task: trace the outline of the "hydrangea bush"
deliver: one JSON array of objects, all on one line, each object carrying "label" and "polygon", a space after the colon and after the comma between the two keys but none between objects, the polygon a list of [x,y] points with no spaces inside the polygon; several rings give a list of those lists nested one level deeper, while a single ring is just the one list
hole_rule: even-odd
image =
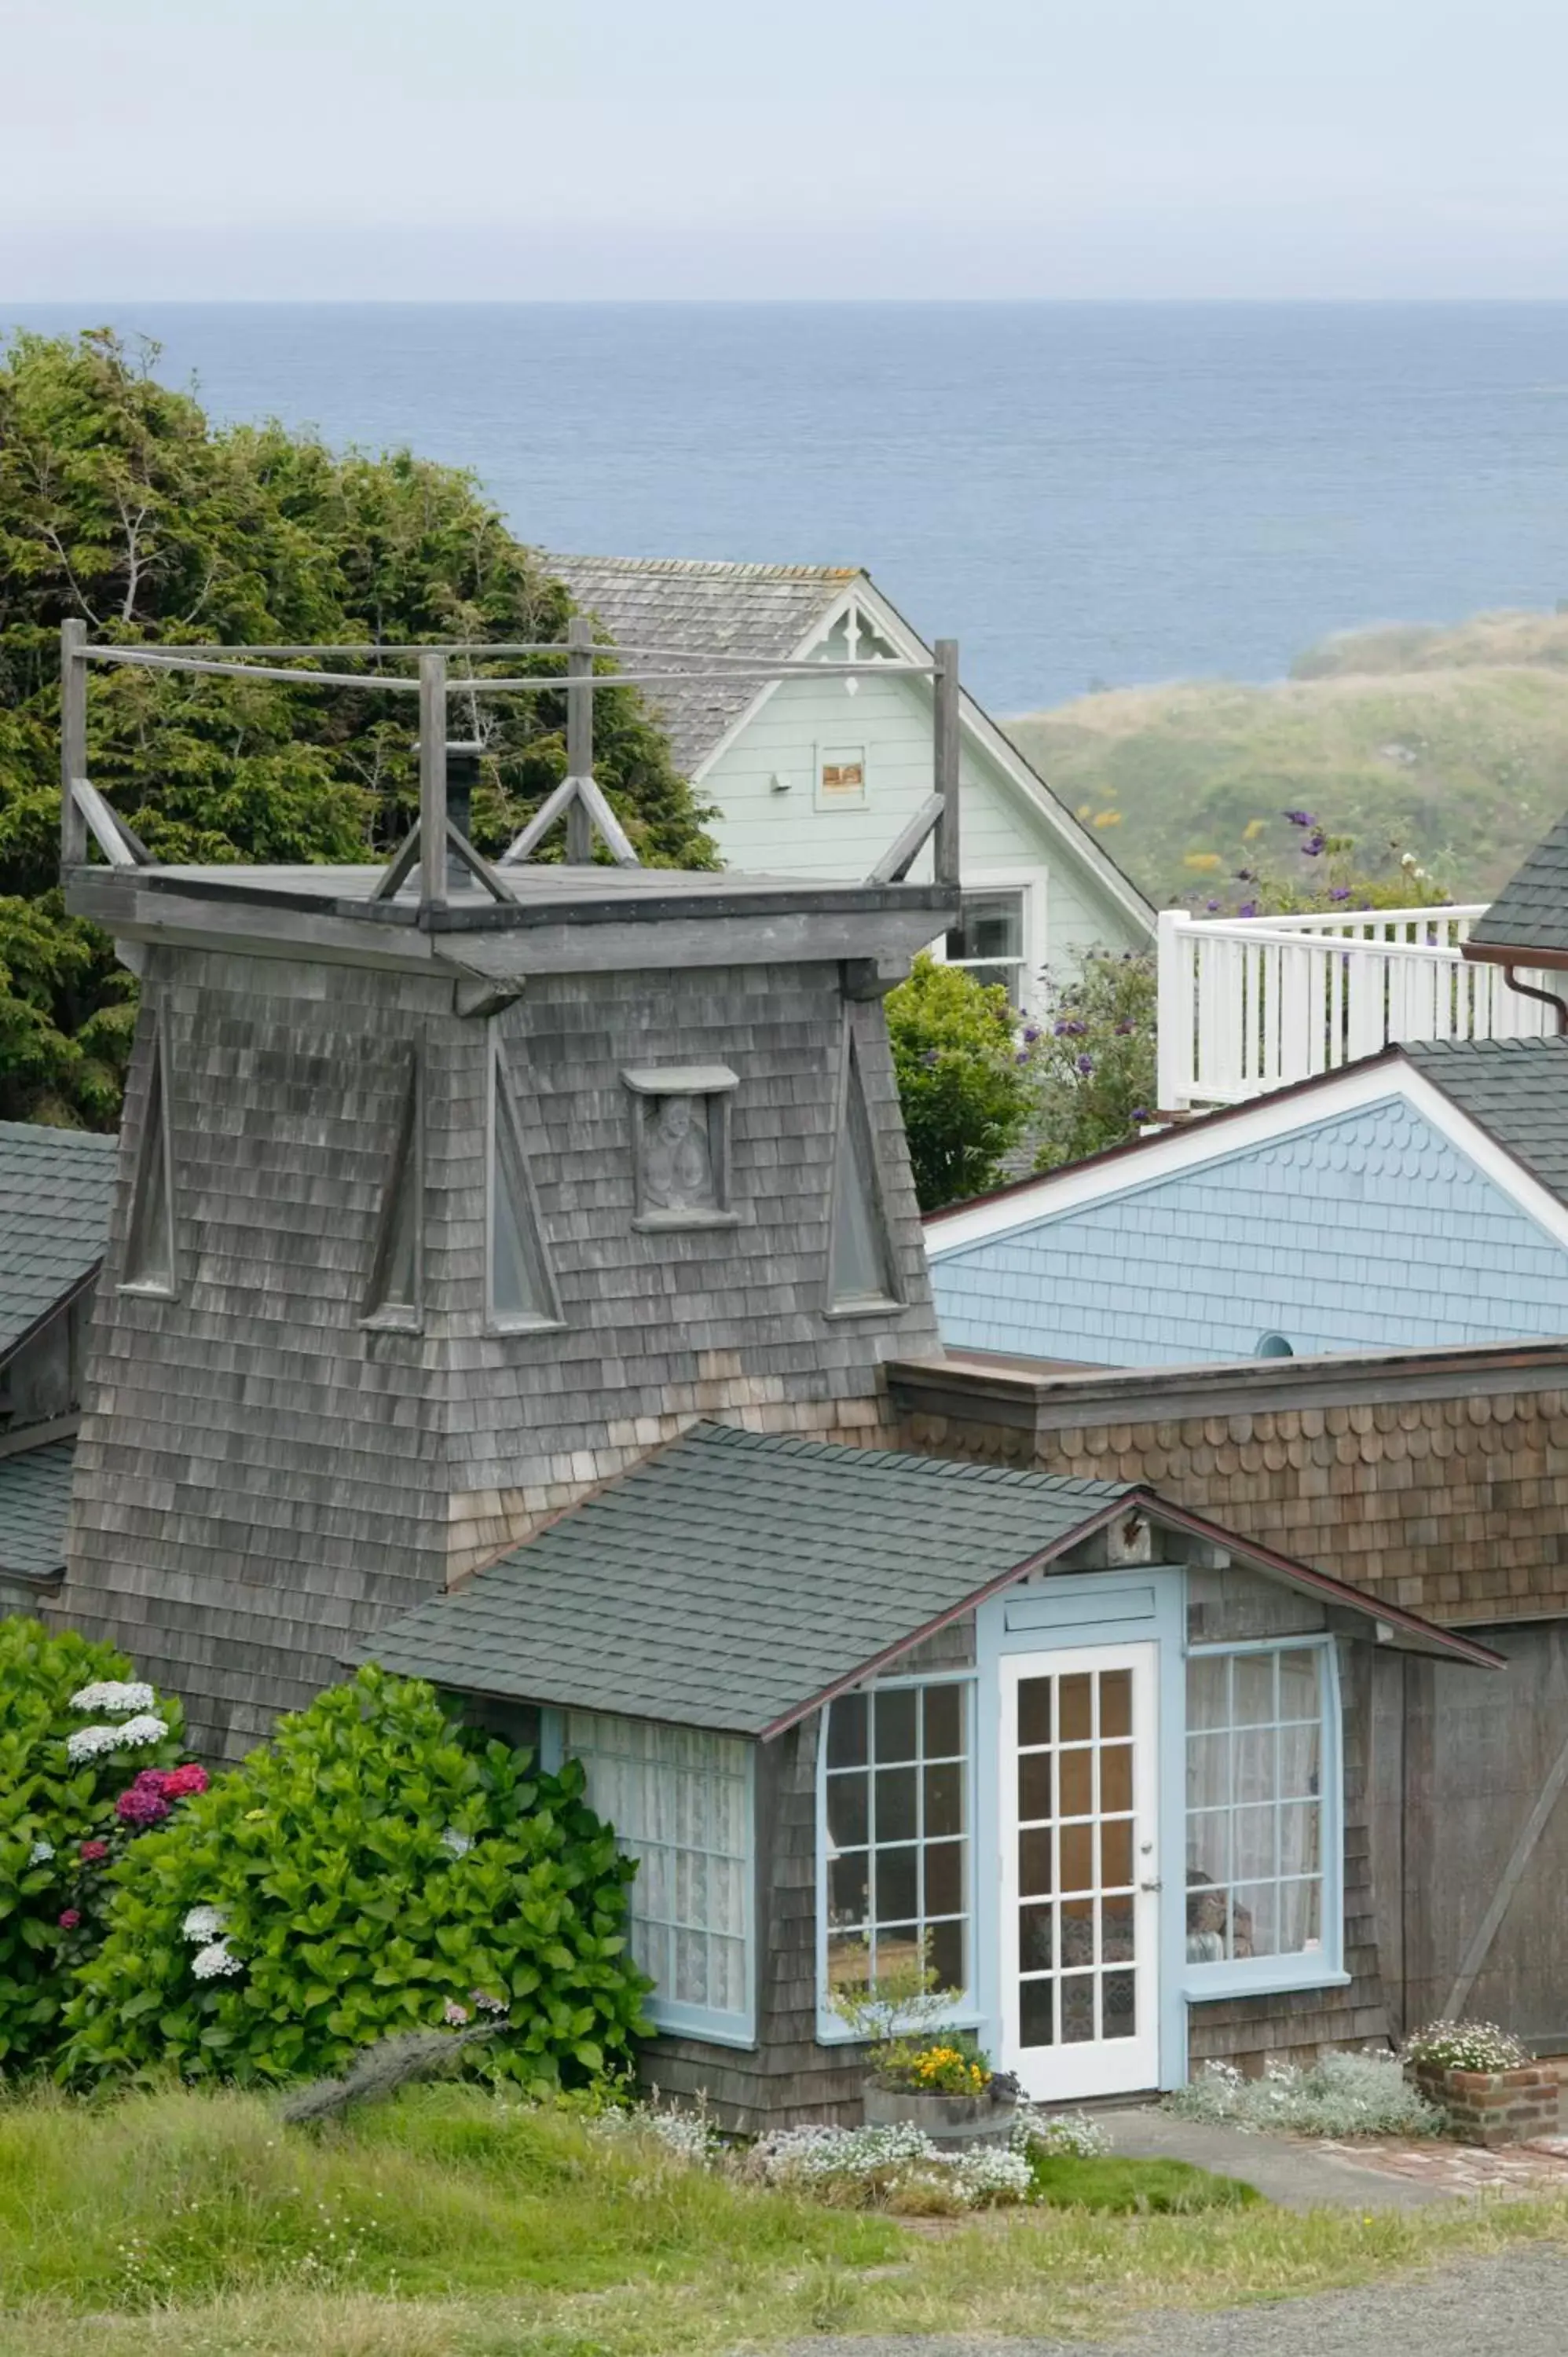
[{"label": "hydrangea bush", "polygon": [[1522,2069],[1533,2060],[1530,2051],[1517,2038],[1492,2022],[1435,2020],[1410,2034],[1401,2052],[1407,2062],[1434,2069],[1493,2072]]},{"label": "hydrangea bush", "polygon": [[207,1781],[199,1767],[178,1768],[183,1724],[179,1703],[129,1677],[131,1664],[113,1648],[25,1618],[0,1620],[0,2063],[11,2070],[45,2059],[56,2042],[72,1972],[101,1937],[107,1875],[146,1819],[132,1795],[153,1780],[183,1784],[157,1811],[166,1817],[174,1801]]},{"label": "hydrangea bush", "polygon": [[1250,2080],[1231,2065],[1210,2061],[1195,2080],[1165,2097],[1165,2108],[1189,2120],[1230,2124],[1243,2130],[1337,2137],[1381,2135],[1427,2136],[1440,2133],[1444,2117],[1409,2083],[1398,2059],[1380,2052],[1344,2052],[1326,2055],[1309,2067],[1272,2064],[1262,2077]]},{"label": "hydrangea bush", "polygon": [[647,1986],[627,1955],[627,1886],[635,1869],[584,1801],[581,1766],[543,1776],[524,1753],[459,1725],[429,1685],[368,1668],[279,1724],[274,1738],[137,1843],[116,1868],[106,1941],[83,1968],[69,2012],[68,2073],[80,2078],[173,2066],[188,2076],[270,2082],[336,2073],[358,2050],[388,2034],[466,2022],[476,2013],[507,2017],[506,2029],[473,2050],[484,2069],[541,2091],[626,2070]]}]

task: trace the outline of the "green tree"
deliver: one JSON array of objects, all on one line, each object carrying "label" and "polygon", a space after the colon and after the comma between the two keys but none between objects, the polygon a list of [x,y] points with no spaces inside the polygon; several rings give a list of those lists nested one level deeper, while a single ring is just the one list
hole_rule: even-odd
[{"label": "green tree", "polygon": [[982,1192],[999,1179],[1006,1154],[1021,1135],[1029,1110],[1028,1056],[1016,1043],[1014,1011],[1004,988],[982,985],[962,967],[944,965],[923,954],[916,960],[909,979],[887,995],[886,1011],[917,1191],[921,1211],[930,1211]]},{"label": "green tree", "polygon": [[[0,352],[0,1115],[113,1126],[134,1015],[134,985],[97,929],[66,916],[58,886],[59,624],[81,617],[97,637],[128,641],[409,643],[422,640],[563,640],[571,601],[462,472],[399,453],[339,455],[274,423],[213,431],[193,397],[157,382],[154,345],[133,350],[105,329],[69,339],[18,332]],[[409,699],[389,694],[119,670],[91,675],[89,716],[90,765],[94,780],[160,860],[353,861],[383,855],[405,832],[418,801]],[[715,866],[700,810],[634,691],[613,688],[596,694],[596,774],[642,856],[656,865]],[[473,827],[480,849],[497,851],[564,773],[564,696],[554,693],[475,701],[488,740]],[[557,676],[561,666],[541,658],[504,667]]]}]

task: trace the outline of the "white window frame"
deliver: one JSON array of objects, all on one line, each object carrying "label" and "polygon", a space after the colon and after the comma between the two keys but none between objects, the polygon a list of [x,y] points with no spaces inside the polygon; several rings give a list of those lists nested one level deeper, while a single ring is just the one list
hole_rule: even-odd
[{"label": "white window frame", "polygon": [[[643,2007],[648,2017],[661,2031],[752,2049],[757,2044],[756,1744],[744,1737],[587,1709],[550,1709],[543,1714],[542,1752],[545,1766],[558,1767],[564,1758],[576,1757],[585,1767],[587,1803],[612,1825],[619,1849],[641,1862],[652,1847],[720,1857],[739,1864],[742,1894],[743,2006],[737,2010],[690,2004],[665,1995],[657,1985]],[[743,1849],[738,1853],[701,1850],[700,1845],[658,1841],[617,1821],[613,1810],[600,1806],[594,1791],[594,1757],[646,1770],[650,1763],[608,1740],[584,1745],[580,1723],[586,1720],[606,1731],[629,1726],[672,1737],[697,1737],[715,1746],[733,1747],[734,1774],[743,1784]],[[726,1926],[677,1925],[664,1914],[655,1918],[638,1909],[639,1874],[628,1889],[628,1940],[635,1964],[649,1971],[639,1951],[639,1929],[656,1929],[661,1936],[677,1928],[730,1938],[737,1936]],[[666,1761],[672,1773],[690,1776],[693,1770]]]},{"label": "white window frame", "polygon": [[[972,1668],[925,1675],[884,1679],[849,1692],[869,1695],[954,1684],[967,1689],[965,1714],[967,1747],[963,1835],[966,1845],[964,1900],[968,1927],[969,1986],[929,2026],[977,2029],[981,2025],[979,1948],[981,1943],[976,1864],[977,1793],[978,1676]],[[828,1960],[829,1934],[829,1846],[827,1809],[829,1719],[833,1705],[830,1702],[819,1712],[816,1778],[816,2037],[821,2044],[865,2042],[829,2005]]]},{"label": "white window frame", "polygon": [[[864,742],[856,744],[836,740],[820,740],[814,748],[813,801],[816,811],[825,813],[837,812],[864,813],[870,804],[870,748]],[[826,790],[823,783],[823,770],[832,762],[842,764],[846,756],[857,756],[862,776],[858,794]]]},{"label": "white window frame", "polygon": [[[506,1041],[493,1029],[487,1044],[484,1222],[484,1330],[490,1335],[527,1335],[555,1332],[564,1326],[553,1262],[534,1185],[526,1133],[504,1061]],[[531,1239],[537,1257],[537,1275],[544,1298],[541,1310],[516,1312],[496,1308],[495,1231],[498,1187],[501,1180],[503,1155],[510,1167],[515,1193],[521,1188],[521,1199],[513,1208],[532,1228]]]},{"label": "white window frame", "polygon": [[937,963],[958,965],[968,972],[1015,963],[1019,970],[1018,1018],[1024,1022],[1038,1013],[1043,1003],[1044,986],[1040,976],[1047,961],[1047,910],[1049,877],[1039,869],[1022,874],[1015,868],[965,870],[961,882],[961,897],[988,897],[1005,893],[1022,896],[1021,926],[1022,953],[1015,962],[1004,959],[950,959],[947,952],[945,930],[931,945],[930,953]]},{"label": "white window frame", "polygon": [[[163,1005],[154,1010],[149,1066],[142,1106],[142,1125],[126,1216],[122,1275],[116,1292],[154,1300],[178,1300],[180,1294],[180,1271],[175,1179],[173,1076],[168,1024]],[[132,1273],[132,1259],[141,1222],[148,1215],[145,1195],[153,1183],[155,1168],[161,1171],[164,1197],[163,1225],[168,1268],[168,1278],[140,1276]],[[156,1128],[148,1122],[155,1077],[158,1093]]]},{"label": "white window frame", "polygon": [[1319,1658],[1321,1714],[1320,1791],[1319,1797],[1322,1857],[1318,1948],[1212,1963],[1185,1962],[1182,1992],[1191,2001],[1349,1985],[1344,1964],[1344,1789],[1342,1701],[1337,1644],[1331,1633],[1187,1646],[1183,1657],[1184,1785],[1181,1801],[1182,1932],[1186,1938],[1187,1805],[1185,1780],[1185,1746],[1197,1732],[1187,1719],[1187,1669],[1192,1660],[1310,1652]]}]

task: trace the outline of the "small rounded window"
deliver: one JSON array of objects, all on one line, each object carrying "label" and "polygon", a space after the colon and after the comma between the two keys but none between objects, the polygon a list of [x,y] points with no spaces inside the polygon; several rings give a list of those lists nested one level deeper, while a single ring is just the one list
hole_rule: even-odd
[{"label": "small rounded window", "polygon": [[1293,1345],[1285,1336],[1276,1331],[1270,1331],[1262,1335],[1255,1348],[1254,1355],[1265,1359],[1287,1358],[1294,1355]]}]

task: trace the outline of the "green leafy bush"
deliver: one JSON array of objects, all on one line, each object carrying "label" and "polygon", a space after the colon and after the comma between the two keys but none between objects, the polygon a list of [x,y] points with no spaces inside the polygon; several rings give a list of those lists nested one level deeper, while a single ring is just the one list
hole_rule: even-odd
[{"label": "green leafy bush", "polygon": [[370,1666],[280,1724],[273,1740],[221,1776],[167,1828],[141,1840],[116,1869],[107,1940],[81,1975],[66,2068],[80,2078],[171,2064],[188,2076],[268,2082],[336,2072],[360,2048],[389,2033],[466,2022],[478,2011],[508,2012],[510,2028],[478,2050],[486,2069],[540,2090],[625,2069],[647,1986],[627,1956],[627,1886],[635,1869],[584,1802],[581,1766],[540,1775],[526,1754],[460,1726],[424,1682],[396,1680]]},{"label": "green leafy bush", "polygon": [[1052,992],[1052,1015],[1043,1031],[1026,1030],[1036,1102],[1036,1169],[1050,1171],[1133,1138],[1155,1111],[1156,974],[1153,957],[1096,950],[1082,953],[1074,974]]},{"label": "green leafy bush", "polygon": [[91,1642],[69,1629],[52,1632],[32,1619],[0,1620],[0,2064],[15,2069],[48,2055],[57,2037],[73,1968],[101,1936],[105,1878],[116,1856],[137,1835],[139,1809],[120,1814],[116,1805],[137,1783],[145,1793],[153,1773],[178,1760],[183,1722],[180,1705],[132,1682],[131,1663],[110,1645]]},{"label": "green leafy bush", "polygon": [[997,1182],[1007,1153],[1020,1135],[1031,1102],[1024,1056],[1015,1038],[1015,1012],[1003,987],[983,985],[962,966],[947,966],[925,955],[916,958],[910,978],[889,994],[885,1006],[918,1203],[925,1212],[974,1196]]}]

